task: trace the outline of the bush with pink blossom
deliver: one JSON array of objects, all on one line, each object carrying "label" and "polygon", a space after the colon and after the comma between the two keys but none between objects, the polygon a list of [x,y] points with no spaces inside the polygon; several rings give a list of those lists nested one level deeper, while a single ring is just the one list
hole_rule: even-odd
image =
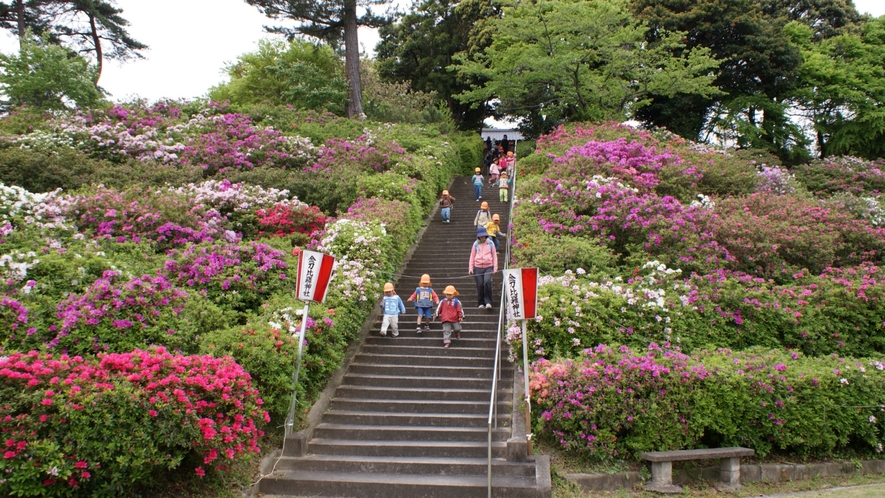
[{"label": "bush with pink blossom", "polygon": [[233,463],[260,451],[258,444],[267,415],[247,372],[229,357],[179,356],[158,348],[118,354],[105,354],[92,359],[62,354],[55,355],[33,352],[0,357],[0,426],[4,456],[0,461],[0,494],[7,496],[115,496],[149,488],[159,480],[170,481],[170,473],[185,476],[215,476],[228,470]]},{"label": "bush with pink blossom", "polygon": [[688,356],[675,349],[653,343],[644,348],[598,345],[570,358],[536,361],[529,376],[535,404],[535,432],[559,447],[598,460],[624,459],[641,452],[701,447],[740,446],[754,448],[759,456],[790,454],[821,456],[844,450],[870,456],[882,451],[884,394],[878,387],[885,379],[885,364],[875,360],[854,360],[837,357],[808,358],[796,353],[759,350],[740,352],[721,350]]}]

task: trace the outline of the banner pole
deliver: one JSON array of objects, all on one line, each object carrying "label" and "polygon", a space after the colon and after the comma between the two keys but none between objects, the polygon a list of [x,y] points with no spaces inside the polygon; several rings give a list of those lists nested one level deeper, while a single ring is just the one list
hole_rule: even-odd
[{"label": "banner pole", "polygon": [[528,353],[527,328],[525,318],[521,322],[521,327],[523,344],[524,376],[524,393],[526,405],[525,410],[526,437],[527,449],[527,455],[532,456],[531,429],[531,409],[530,398]]},{"label": "banner pole", "polygon": [[297,399],[297,388],[302,360],[302,353],[307,321],[309,310],[309,301],[305,301],[305,306],[303,310],[300,332],[298,338],[298,346],[296,364],[296,368],[293,381],[294,389],[285,425],[285,438],[291,436],[294,431],[294,422]]}]

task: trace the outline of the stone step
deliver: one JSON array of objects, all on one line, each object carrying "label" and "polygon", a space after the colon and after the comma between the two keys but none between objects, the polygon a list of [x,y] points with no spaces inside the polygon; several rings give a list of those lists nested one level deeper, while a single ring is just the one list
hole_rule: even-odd
[{"label": "stone step", "polygon": [[[450,377],[480,378],[487,379],[491,382],[492,372],[491,367],[487,368],[437,366],[432,368],[426,368],[422,366],[399,365],[385,364],[369,364],[357,362],[353,362],[350,366],[349,371],[354,373],[388,375],[406,377],[433,377],[437,376]],[[447,350],[455,352],[458,347],[452,347]]]},{"label": "stone step", "polygon": [[[488,427],[458,427],[379,425],[368,425],[321,423],[316,427],[313,437],[321,439],[356,440],[410,441],[415,442],[462,441],[488,441]],[[506,428],[492,429],[492,441],[506,441],[509,437],[510,431]]]},{"label": "stone step", "polygon": [[[312,438],[308,444],[308,452],[314,454],[415,457],[425,457],[429,455],[448,458],[480,458],[488,456],[488,443],[486,438],[480,441],[420,441],[354,440],[343,440],[319,438]],[[492,442],[492,458],[506,458],[506,444],[502,442]]]},{"label": "stone step", "polygon": [[485,390],[489,399],[492,382],[490,378],[437,377],[413,377],[404,379],[402,376],[361,374],[353,372],[348,372],[343,379],[342,386],[356,386],[360,387],[371,386],[382,388],[391,388],[405,386],[417,389],[470,389]]},{"label": "stone step", "polygon": [[[430,457],[382,457],[335,455],[309,455],[303,458],[283,458],[277,463],[276,470],[290,470],[321,472],[388,473],[397,474],[454,475],[488,475],[488,458],[461,459]],[[535,478],[534,466],[523,463],[513,463],[496,457],[492,461],[492,476],[518,476]]]},{"label": "stone step", "polygon": [[[403,387],[354,385],[340,385],[335,393],[335,398],[364,399],[370,398],[381,399],[416,400],[418,401],[429,400],[455,401],[490,402],[490,385],[485,389],[462,389],[446,387],[433,389],[427,388],[416,388],[409,382],[402,382]],[[511,394],[503,391],[498,396],[505,397]]]},{"label": "stone step", "polygon": [[[387,413],[441,413],[464,414],[488,414],[489,401],[427,400],[419,402],[411,400],[385,399],[365,399],[359,398],[355,399],[341,398],[335,398],[330,401],[330,408],[334,410],[359,411]],[[505,405],[504,400],[499,400],[499,412],[504,409],[509,409],[509,404]]]},{"label": "stone step", "polygon": [[[392,337],[389,331],[387,336],[371,335],[367,337],[364,344],[384,347],[388,345],[425,347],[436,348],[446,351],[442,346],[442,331],[433,331],[417,334],[414,329],[410,330],[400,330],[400,336]],[[494,357],[496,341],[494,335],[486,338],[481,332],[477,332],[478,337],[473,337],[474,332],[462,331],[462,338],[456,341],[451,348],[484,349],[489,352],[490,356]],[[444,352],[456,356],[461,354]],[[501,349],[506,351],[506,347]]]},{"label": "stone step", "polygon": [[[441,340],[441,332],[438,337],[434,337],[433,343],[422,346],[410,345],[402,344],[402,341],[386,341],[380,344],[364,344],[359,353],[374,354],[405,355],[412,356],[437,356],[440,352],[440,346],[437,342]],[[483,348],[460,345],[457,349],[457,353],[459,357],[463,357],[494,358],[494,350],[490,352],[489,348]],[[402,330],[398,339],[405,338]],[[461,340],[467,340],[463,334]],[[421,335],[415,335],[415,337],[421,337]]]},{"label": "stone step", "polygon": [[[383,473],[322,472],[294,470],[283,473],[276,473],[262,479],[259,490],[263,493],[281,495],[297,491],[297,496],[309,496],[315,498],[337,497],[360,498],[488,498],[488,482],[486,476],[445,475],[427,475]],[[493,476],[492,484],[493,498],[542,498],[549,497],[549,488],[545,493],[537,488],[536,477],[504,476]]]},{"label": "stone step", "polygon": [[[478,414],[421,413],[396,413],[374,412],[354,410],[329,410],[324,415],[323,421],[328,423],[349,424],[384,425],[389,424],[402,425],[452,427],[488,427],[488,413]],[[510,415],[510,407],[505,410],[499,409],[497,418],[499,427],[509,427]]]},{"label": "stone step", "polygon": [[444,348],[436,348],[437,355],[402,355],[381,353],[376,354],[361,352],[354,358],[354,362],[379,365],[417,366],[430,367],[434,368],[439,366],[452,367],[468,367],[492,369],[494,365],[494,357],[481,358],[451,354]]}]

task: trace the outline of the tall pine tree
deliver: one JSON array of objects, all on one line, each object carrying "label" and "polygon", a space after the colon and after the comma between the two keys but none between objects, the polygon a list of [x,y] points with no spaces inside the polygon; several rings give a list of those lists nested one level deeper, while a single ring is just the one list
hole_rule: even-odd
[{"label": "tall pine tree", "polygon": [[[373,13],[371,7],[388,3],[384,0],[245,0],[248,4],[254,6],[271,19],[289,19],[299,24],[294,28],[279,26],[269,27],[267,31],[284,34],[290,39],[299,34],[313,37],[325,41],[337,49],[343,43],[345,55],[345,74],[348,86],[348,99],[345,112],[348,117],[359,116],[363,114],[359,65],[360,61],[359,47],[357,30],[359,26],[380,27],[386,23],[386,18]],[[359,15],[358,6],[366,9],[364,15]]]}]

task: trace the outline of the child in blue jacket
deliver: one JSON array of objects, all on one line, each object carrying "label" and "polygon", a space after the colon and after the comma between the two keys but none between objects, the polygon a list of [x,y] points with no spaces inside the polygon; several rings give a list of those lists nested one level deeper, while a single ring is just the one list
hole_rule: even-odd
[{"label": "child in blue jacket", "polygon": [[399,314],[406,313],[405,307],[400,297],[395,294],[393,284],[389,282],[384,284],[384,297],[382,301],[383,317],[380,333],[381,336],[386,336],[388,327],[391,329],[393,338],[399,336],[398,327],[398,318]]}]

